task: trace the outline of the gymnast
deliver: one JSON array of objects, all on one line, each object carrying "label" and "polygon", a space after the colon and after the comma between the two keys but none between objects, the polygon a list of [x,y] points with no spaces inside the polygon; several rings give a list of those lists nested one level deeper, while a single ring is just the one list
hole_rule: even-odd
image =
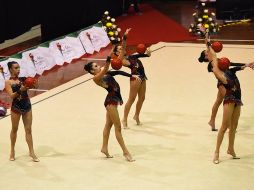
[{"label": "gymnast", "polygon": [[114,54],[120,59],[122,60],[123,66],[127,67],[131,70],[131,74],[134,75],[138,75],[140,79],[141,77],[141,83],[139,80],[135,80],[132,78],[130,78],[130,86],[129,97],[127,103],[125,104],[124,111],[124,116],[122,120],[122,123],[124,128],[128,128],[128,125],[127,120],[130,110],[130,109],[136,98],[138,96],[135,113],[133,118],[139,126],[141,124],[139,116],[140,116],[140,112],[142,108],[143,103],[145,99],[146,89],[146,82],[147,78],[146,76],[144,67],[142,63],[139,58],[144,57],[149,57],[151,56],[151,52],[149,48],[147,48],[146,52],[143,54],[135,54],[126,56],[126,45],[127,35],[123,36],[122,44],[120,45],[116,45],[114,50]]},{"label": "gymnast", "polygon": [[234,145],[235,137],[235,133],[237,128],[240,115],[241,106],[243,105],[241,99],[241,90],[239,81],[236,75],[237,71],[245,69],[247,67],[251,67],[250,65],[246,65],[229,69],[222,71],[219,67],[219,62],[216,54],[209,44],[208,39],[208,33],[206,33],[207,51],[206,49],[207,54],[207,58],[210,63],[211,61],[212,69],[213,73],[217,79],[221,82],[224,87],[226,92],[224,97],[223,106],[223,119],[221,127],[219,130],[217,137],[216,147],[213,159],[213,163],[218,165],[219,161],[219,155],[220,149],[226,130],[229,129],[229,139],[227,153],[232,156],[233,159],[239,159],[235,152]]},{"label": "gymnast", "polygon": [[[108,71],[111,61],[111,57],[114,47],[113,45],[112,53],[107,58],[106,63],[103,69],[94,62],[90,62],[85,65],[84,69],[91,74],[94,75],[93,80],[97,85],[102,87],[106,89],[108,93],[105,100],[104,105],[106,109],[106,123],[103,132],[103,144],[101,150],[102,153],[106,155],[107,158],[112,158],[108,151],[108,143],[110,131],[113,123],[115,127],[115,132],[116,138],[119,144],[122,149],[124,156],[128,162],[136,161],[132,157],[125,145],[122,135],[121,130],[121,124],[118,111],[117,106],[123,104],[123,102],[120,91],[120,86],[114,78],[115,75],[121,75],[138,80],[142,80],[136,75],[132,75],[127,73],[123,71]],[[124,34],[127,35],[128,33],[128,28]]]},{"label": "gymnast", "polygon": [[[11,144],[10,161],[14,161],[15,159],[15,147],[17,136],[17,134],[20,118],[22,115],[22,118],[25,130],[26,140],[27,143],[29,148],[29,154],[31,158],[32,156],[32,161],[37,162],[39,162],[39,160],[36,155],[35,155],[33,146],[32,129],[32,109],[29,96],[28,95],[27,91],[30,87],[25,86],[24,82],[26,78],[24,77],[18,77],[20,72],[20,67],[18,63],[13,61],[9,62],[8,63],[8,68],[10,72],[11,76],[10,79],[5,82],[5,88],[7,92],[12,99],[11,111],[11,115],[12,129],[10,134]],[[37,88],[37,82],[35,79],[33,88]]]},{"label": "gymnast", "polygon": [[[216,129],[215,125],[215,121],[218,109],[222,102],[225,95],[226,91],[222,83],[218,80],[217,85],[218,90],[217,97],[213,105],[210,120],[208,123],[210,126],[212,131],[216,131],[219,129]],[[205,62],[209,62],[207,68],[208,72],[212,72],[212,66],[211,62],[208,61],[207,56],[207,51],[205,50],[203,50],[200,55],[199,59],[198,59],[200,63]],[[254,68],[254,62],[248,63],[249,64],[240,63],[236,63],[230,62],[230,66],[245,66],[249,67]]]}]

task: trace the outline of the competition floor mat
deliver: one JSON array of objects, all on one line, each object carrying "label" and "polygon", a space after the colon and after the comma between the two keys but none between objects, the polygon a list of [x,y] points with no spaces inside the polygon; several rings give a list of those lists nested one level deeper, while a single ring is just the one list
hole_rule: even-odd
[{"label": "competition floor mat", "polygon": [[[217,132],[212,132],[208,124],[212,107],[217,95],[217,82],[213,74],[207,72],[207,63],[199,63],[197,59],[205,46],[201,44],[173,43],[165,43],[161,42],[152,46],[153,53],[151,57],[141,59],[145,68],[148,79],[146,97],[140,117],[142,125],[138,127],[132,118],[135,110],[135,104],[132,106],[128,122],[130,129],[122,131],[126,145],[136,161],[132,163],[125,161],[112,129],[109,142],[109,152],[115,157],[107,160],[100,152],[102,141],[102,132],[105,124],[106,112],[103,104],[106,94],[106,90],[94,84],[90,75],[84,75],[71,81],[32,98],[33,108],[33,136],[35,152],[40,159],[39,163],[32,162],[29,156],[22,122],[20,123],[16,145],[16,161],[9,161],[11,120],[10,115],[0,120],[0,189],[11,190],[15,189],[24,190],[32,189],[43,190],[82,190],[119,189],[123,190],[136,189],[175,189],[180,190],[227,189],[236,190],[253,188],[254,166],[254,71],[248,68],[236,73],[241,83],[243,105],[236,135],[235,149],[241,160],[233,160],[226,154],[228,137],[226,132],[222,145],[220,155],[221,162],[217,165],[213,164],[212,160],[216,142]],[[233,62],[248,63],[254,61],[254,46],[246,45],[226,45],[217,57],[227,57]],[[119,82],[124,103],[128,100],[129,89],[129,78],[117,75],[115,79]],[[219,128],[222,120],[222,106],[220,106],[216,120],[216,127]],[[123,115],[124,105],[118,107],[121,119]]]}]

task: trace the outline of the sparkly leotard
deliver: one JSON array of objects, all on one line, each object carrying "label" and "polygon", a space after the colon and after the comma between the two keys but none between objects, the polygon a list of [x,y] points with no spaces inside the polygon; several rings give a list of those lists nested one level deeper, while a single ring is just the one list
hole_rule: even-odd
[{"label": "sparkly leotard", "polygon": [[[27,91],[22,91],[20,95],[14,98],[12,102],[11,111],[22,114],[27,112],[31,110],[31,104],[30,99],[27,93]],[[13,92],[17,92],[20,89],[21,85],[19,84],[12,84],[11,87]],[[25,80],[25,78],[18,78],[21,82]]]},{"label": "sparkly leotard", "polygon": [[[239,67],[243,66],[246,64],[240,63],[232,63],[231,61],[230,66]],[[210,61],[207,68],[208,72],[212,72],[212,65]],[[218,89],[220,85],[224,85],[223,84],[222,82],[218,80],[217,83],[217,87]]]},{"label": "sparkly leotard", "polygon": [[226,89],[226,93],[225,95],[223,104],[231,103],[235,103],[237,105],[243,105],[241,99],[241,90],[239,81],[236,75],[236,72],[242,69],[240,68],[242,67],[237,67],[230,69],[226,71],[225,72],[225,76],[227,80],[227,84],[223,84]]},{"label": "sparkly leotard", "polygon": [[[144,68],[142,62],[138,59],[141,57],[148,57],[148,55],[144,54],[135,54],[133,55],[129,55],[127,58],[127,59],[130,63],[129,67],[128,65],[127,67],[131,69],[131,74],[134,75],[138,75],[142,81],[147,79]],[[133,78],[130,79],[133,80]]]},{"label": "sparkly leotard", "polygon": [[123,103],[122,97],[120,91],[120,87],[116,80],[115,80],[113,76],[117,75],[121,75],[129,77],[131,77],[131,75],[123,71],[109,71],[102,77],[102,81],[106,87],[104,87],[108,92],[108,93],[105,100],[104,104],[105,108],[107,105],[122,105]]}]

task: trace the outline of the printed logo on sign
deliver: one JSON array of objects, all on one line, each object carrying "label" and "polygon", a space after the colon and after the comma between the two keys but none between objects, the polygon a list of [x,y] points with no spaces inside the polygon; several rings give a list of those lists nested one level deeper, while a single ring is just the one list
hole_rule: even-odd
[{"label": "printed logo on sign", "polygon": [[66,44],[60,44],[59,42],[56,44],[59,51],[61,52],[62,56],[64,56],[71,53],[73,51],[72,47]]},{"label": "printed logo on sign", "polygon": [[34,55],[31,53],[29,53],[29,57],[30,59],[33,63],[35,66],[35,62],[36,62],[34,58]]},{"label": "printed logo on sign", "polygon": [[56,45],[61,54],[63,55],[63,50],[61,44],[58,42]]}]

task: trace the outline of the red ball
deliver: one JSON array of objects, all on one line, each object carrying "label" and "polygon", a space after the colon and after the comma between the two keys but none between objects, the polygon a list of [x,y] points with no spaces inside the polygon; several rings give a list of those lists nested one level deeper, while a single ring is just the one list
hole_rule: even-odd
[{"label": "red ball", "polygon": [[142,54],[144,54],[145,53],[147,48],[146,48],[145,44],[138,44],[136,48],[137,53]]},{"label": "red ball", "polygon": [[214,42],[213,42],[211,46],[212,46],[213,50],[217,53],[221,51],[223,48],[223,46],[221,42],[216,41]]},{"label": "red ball", "polygon": [[24,82],[24,85],[29,88],[33,88],[35,84],[36,80],[35,78],[31,77],[27,77]]},{"label": "red ball", "polygon": [[111,62],[111,67],[116,70],[117,70],[121,69],[122,65],[122,60],[118,58],[113,58]]},{"label": "red ball", "polygon": [[225,71],[228,69],[229,69],[230,64],[230,60],[228,58],[224,57],[220,58],[218,62],[218,66],[220,70]]}]

